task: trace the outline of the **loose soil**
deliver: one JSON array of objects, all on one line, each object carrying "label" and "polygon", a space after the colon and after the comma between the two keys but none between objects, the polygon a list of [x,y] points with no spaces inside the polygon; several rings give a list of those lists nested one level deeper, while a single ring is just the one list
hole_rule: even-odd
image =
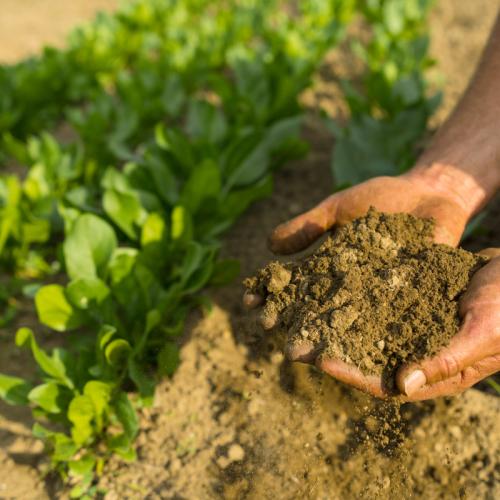
[{"label": "loose soil", "polygon": [[446,345],[459,328],[458,299],[465,290],[472,275],[488,260],[470,252],[432,242],[433,221],[416,218],[408,214],[383,214],[372,208],[366,215],[338,229],[312,254],[295,262],[285,263],[273,262],[260,271],[257,277],[245,280],[247,291],[265,297],[262,320],[284,331],[290,345],[312,344],[318,355],[352,364],[367,374],[381,375],[386,389],[391,393],[397,391],[394,381],[395,372],[402,363],[416,361],[435,354]]},{"label": "loose soil", "polygon": [[[498,425],[500,398],[472,389],[457,397],[401,406],[400,413],[306,366],[287,363],[270,338],[257,335],[258,325],[249,325],[248,316],[241,306],[242,287],[238,283],[210,293],[215,305],[211,315],[192,314],[182,342],[181,364],[174,377],[159,384],[154,407],[142,410],[138,443],[138,462],[127,464],[114,460],[98,482],[107,491],[105,499],[324,499],[463,498],[472,500],[500,498],[500,429]],[[242,277],[251,275],[274,257],[266,249],[266,238],[275,225],[307,209],[330,193],[329,159],[333,140],[316,121],[310,122],[305,133],[313,148],[307,160],[289,166],[277,175],[273,197],[255,205],[226,237],[222,256],[238,258],[242,263]],[[500,2],[491,0],[467,2],[439,0],[433,19],[433,50],[446,76],[445,94],[449,105],[466,84]],[[31,415],[28,409],[0,405],[0,498],[26,500],[67,497],[67,493],[53,477],[43,475],[47,464],[40,442],[31,437]],[[17,57],[33,51],[71,20],[69,15],[54,15],[54,9],[46,9],[49,0],[24,2],[8,0],[2,4],[6,27],[0,31],[0,46],[7,55],[16,50]],[[26,375],[34,367],[27,354],[15,348],[12,340],[17,325],[0,331],[0,371]],[[498,215],[489,215],[478,234],[465,243],[472,249],[500,244]],[[327,104],[331,114],[339,113],[336,88],[330,81],[320,80],[316,103]],[[384,421],[400,421],[398,435],[386,432],[388,441],[374,439]],[[51,1],[59,14],[65,4],[90,10],[97,0]],[[41,332],[41,344],[49,347],[59,342],[58,334]],[[19,324],[35,323],[27,311],[19,320]],[[38,46],[20,47],[22,41],[36,38]],[[32,18],[43,28],[35,34]],[[15,20],[15,32],[6,25]]]}]

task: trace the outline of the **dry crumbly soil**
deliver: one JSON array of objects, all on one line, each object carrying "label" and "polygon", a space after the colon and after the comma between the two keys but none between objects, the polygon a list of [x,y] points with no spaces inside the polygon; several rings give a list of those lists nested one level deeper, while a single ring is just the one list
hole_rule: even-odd
[{"label": "dry crumbly soil", "polygon": [[266,299],[260,315],[264,324],[273,325],[274,335],[280,332],[291,348],[308,346],[319,356],[339,360],[357,366],[363,373],[381,376],[386,391],[396,394],[395,373],[402,364],[432,356],[449,343],[459,328],[458,300],[467,287],[471,277],[488,260],[467,251],[432,242],[433,222],[405,214],[386,214],[378,212],[372,207],[367,214],[334,231],[315,252],[299,260],[282,263],[273,260],[254,277],[244,280],[247,290]]},{"label": "dry crumbly soil", "polygon": [[[139,460],[131,465],[114,462],[100,481],[108,499],[189,499],[231,498],[266,499],[437,498],[500,499],[500,430],[498,424],[500,398],[473,389],[455,398],[403,406],[400,413],[307,367],[286,362],[269,340],[257,335],[239,300],[243,289],[238,283],[212,293],[215,306],[212,314],[204,317],[193,314],[187,327],[181,355],[182,362],[174,378],[159,385],[154,408],[142,412],[138,449]],[[277,175],[275,195],[257,204],[227,236],[223,255],[242,259],[242,276],[249,276],[274,257],[266,250],[266,237],[276,224],[303,211],[329,194],[331,183],[328,171],[331,139],[313,120],[305,133],[314,145],[307,160],[288,167]],[[446,73],[445,93],[455,99],[464,86],[492,22],[498,3],[492,0],[465,2],[441,0],[433,16],[434,40],[432,49]],[[30,499],[61,498],[67,496],[55,481],[43,480],[41,472],[45,464],[40,444],[30,436],[31,418],[26,410],[0,405],[0,498]],[[19,31],[0,30],[0,45],[4,53],[20,56],[34,50],[36,45],[20,48],[19,40],[32,36],[33,30],[22,18],[35,19],[44,26],[37,43],[72,21],[45,8],[49,0],[32,1],[30,10],[21,2],[5,1],[1,22],[8,17],[16,20]],[[0,368],[9,373],[24,373],[31,365],[26,356],[11,347],[14,328],[0,332]],[[468,242],[471,249],[483,244],[500,246],[499,202],[481,232]],[[93,0],[51,1],[53,7],[69,4],[90,10],[103,4]],[[373,439],[387,421],[384,441]],[[336,93],[323,83],[323,100]],[[47,335],[44,343],[50,345],[51,337]],[[33,321],[28,314],[22,320]],[[397,425],[399,433],[390,432]]]}]

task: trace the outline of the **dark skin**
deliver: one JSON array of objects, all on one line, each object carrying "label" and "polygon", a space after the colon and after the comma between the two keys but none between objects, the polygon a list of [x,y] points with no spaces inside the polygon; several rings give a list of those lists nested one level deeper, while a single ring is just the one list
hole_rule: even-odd
[{"label": "dark skin", "polygon": [[[406,212],[422,218],[433,218],[435,222],[435,242],[457,246],[468,221],[493,197],[500,187],[500,78],[500,17],[494,28],[480,64],[466,92],[452,115],[438,132],[432,144],[408,173],[397,177],[378,177],[331,196],[307,212],[277,227],[270,237],[269,244],[272,251],[279,254],[290,254],[306,248],[325,232],[365,214],[370,206],[385,212]],[[396,381],[403,400],[416,401],[458,393],[500,370],[500,249],[488,249],[483,252],[491,259],[482,269],[475,274],[460,302],[461,328],[449,345],[435,356],[418,363],[402,366],[397,373]],[[285,350],[291,360],[316,364],[319,369],[344,382],[380,398],[386,397],[380,377],[363,375],[358,368],[335,359],[318,359],[310,344],[305,343],[296,348],[289,347]],[[246,294],[243,301],[247,307],[254,308],[262,304],[262,297]],[[273,328],[273,322],[266,322],[264,328]]]}]

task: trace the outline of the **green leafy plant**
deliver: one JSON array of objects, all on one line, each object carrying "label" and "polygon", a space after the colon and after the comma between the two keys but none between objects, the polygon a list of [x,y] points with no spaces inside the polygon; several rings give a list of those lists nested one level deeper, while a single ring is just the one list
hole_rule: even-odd
[{"label": "green leafy plant", "polygon": [[[16,164],[20,174],[0,175],[0,264],[15,277],[49,281],[52,274],[63,271],[56,282],[31,289],[40,326],[60,336],[61,346],[46,353],[37,343],[35,331],[22,327],[15,336],[18,347],[29,349],[40,371],[36,381],[0,375],[0,397],[12,404],[30,404],[36,421],[34,434],[44,440],[54,468],[73,486],[72,497],[94,494],[93,481],[111,454],[134,459],[133,441],[139,429],[136,408],[151,404],[157,379],[173,374],[179,361],[178,340],[188,311],[208,301],[200,292],[207,286],[220,286],[232,280],[239,272],[238,262],[218,260],[220,237],[252,202],[271,193],[273,171],[286,161],[304,154],[308,148],[299,136],[302,119],[298,96],[307,86],[324,53],[340,40],[353,9],[353,2],[307,0],[290,9],[285,2],[228,1],[219,6],[205,0],[135,0],[113,15],[101,15],[91,24],[72,33],[65,50],[46,49],[41,56],[0,70],[0,124],[2,157]],[[70,124],[70,132],[62,143],[55,130],[60,123]]]},{"label": "green leafy plant", "polygon": [[366,44],[356,39],[351,44],[352,54],[364,68],[359,78],[341,81],[351,116],[347,124],[343,126],[331,120],[328,123],[336,139],[332,162],[332,172],[338,184],[343,186],[357,183],[377,175],[396,175],[412,166],[427,131],[428,121],[438,105],[441,97],[439,93],[429,97],[429,90],[425,75],[426,70],[434,63],[428,54],[429,38],[427,30],[427,15],[433,0],[359,0],[357,10],[371,34]]}]

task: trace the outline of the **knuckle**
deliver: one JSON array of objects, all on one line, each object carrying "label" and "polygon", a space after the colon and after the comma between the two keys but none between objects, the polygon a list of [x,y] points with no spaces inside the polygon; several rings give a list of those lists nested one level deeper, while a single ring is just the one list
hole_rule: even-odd
[{"label": "knuckle", "polygon": [[462,390],[464,390],[468,388],[478,381],[481,377],[480,370],[476,367],[470,366],[460,372],[460,381],[459,385]]},{"label": "knuckle", "polygon": [[460,366],[458,360],[452,355],[448,354],[438,358],[438,366],[439,374],[442,379],[450,378],[457,374],[460,370]]}]

